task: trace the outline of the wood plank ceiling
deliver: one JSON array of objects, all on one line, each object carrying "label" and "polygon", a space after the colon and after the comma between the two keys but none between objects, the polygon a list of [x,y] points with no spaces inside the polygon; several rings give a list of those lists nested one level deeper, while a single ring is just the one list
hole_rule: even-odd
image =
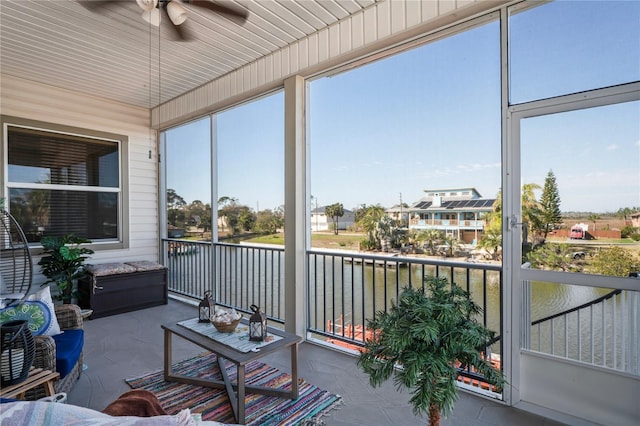
[{"label": "wood plank ceiling", "polygon": [[96,10],[75,0],[0,0],[0,73],[141,107],[152,108],[309,35],[374,4],[379,0],[233,0],[226,1],[249,11],[249,17],[243,25],[205,9],[185,5],[188,15],[187,26],[194,39],[177,42],[166,18],[159,28],[150,25],[142,19],[136,0],[112,1]]}]

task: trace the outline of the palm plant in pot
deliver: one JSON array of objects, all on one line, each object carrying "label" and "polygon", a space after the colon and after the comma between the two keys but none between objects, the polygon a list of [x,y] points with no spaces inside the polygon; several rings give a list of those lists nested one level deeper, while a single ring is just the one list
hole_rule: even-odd
[{"label": "palm plant in pot", "polygon": [[411,394],[410,402],[415,415],[428,415],[430,426],[439,426],[442,413],[446,416],[451,412],[457,397],[457,381],[460,365],[471,367],[484,376],[486,381],[500,390],[506,382],[501,371],[495,369],[481,354],[487,344],[494,336],[494,332],[485,327],[475,319],[482,310],[471,299],[469,293],[444,278],[425,277],[425,288],[417,289],[406,287],[388,312],[380,311],[367,324],[374,332],[374,337],[365,342],[365,347],[358,359],[357,364],[369,377],[370,384],[374,387],[379,386],[393,375],[397,389],[409,389]]},{"label": "palm plant in pot", "polygon": [[58,291],[56,298],[64,303],[71,303],[71,300],[74,295],[74,284],[80,278],[86,275],[84,263],[94,251],[80,245],[91,243],[90,240],[75,236],[74,234],[68,234],[63,236],[48,236],[42,238],[41,243],[43,250],[43,255],[41,259],[37,264],[41,266],[41,273],[48,278],[42,285],[55,283]]}]

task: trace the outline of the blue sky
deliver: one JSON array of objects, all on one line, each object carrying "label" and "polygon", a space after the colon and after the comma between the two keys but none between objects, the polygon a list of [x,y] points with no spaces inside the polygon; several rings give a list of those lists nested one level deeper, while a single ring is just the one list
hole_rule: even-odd
[{"label": "blue sky", "polygon": [[[403,202],[411,204],[421,198],[425,189],[475,187],[486,197],[494,197],[500,186],[500,98],[498,24],[494,23],[463,35],[446,39],[349,72],[312,82],[310,90],[311,190],[322,205],[341,201],[347,209],[363,203],[372,204],[379,203],[387,207],[399,203],[401,192]],[[342,188],[343,197],[334,195],[337,188]]]},{"label": "blue sky", "polygon": [[211,187],[210,183],[211,155],[209,144],[210,126],[208,117],[170,130],[165,132],[167,141],[167,151],[164,160],[167,164],[167,188],[173,189],[188,203],[197,200],[207,203],[211,203]]},{"label": "blue sky", "polygon": [[[410,204],[422,197],[425,189],[474,187],[485,197],[494,197],[501,186],[500,156],[499,27],[496,21],[366,66],[310,82],[309,131],[311,192],[320,206],[340,201],[348,209],[364,204],[380,204],[387,207],[402,201]],[[549,4],[514,15],[511,24],[511,101],[521,102],[628,82],[640,79],[640,1],[590,2],[567,1]],[[522,181],[543,184],[547,172],[552,168],[557,178],[563,211],[614,211],[621,207],[640,206],[640,102],[525,120],[522,124]],[[282,92],[219,114],[217,119],[219,195],[231,196],[254,209],[274,208],[284,203]],[[169,185],[188,201],[209,199],[207,143],[209,124],[197,123],[169,132],[170,163],[180,166],[169,174]]]}]

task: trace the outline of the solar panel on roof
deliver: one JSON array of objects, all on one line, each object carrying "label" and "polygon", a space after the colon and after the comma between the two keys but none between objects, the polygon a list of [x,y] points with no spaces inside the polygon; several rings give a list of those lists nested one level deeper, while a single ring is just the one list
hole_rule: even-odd
[{"label": "solar panel on roof", "polygon": [[[449,210],[454,209],[470,209],[491,208],[496,199],[468,199],[466,200],[455,200],[443,201],[440,206],[440,208]],[[429,208],[433,206],[431,201],[421,201],[416,204],[413,208],[418,209],[425,209]]]}]

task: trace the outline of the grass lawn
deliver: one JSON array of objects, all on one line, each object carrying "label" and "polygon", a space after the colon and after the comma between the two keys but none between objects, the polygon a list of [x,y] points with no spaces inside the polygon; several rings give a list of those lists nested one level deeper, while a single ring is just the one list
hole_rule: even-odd
[{"label": "grass lawn", "polygon": [[359,247],[359,243],[367,237],[363,234],[349,233],[340,234],[336,235],[331,232],[329,233],[312,233],[311,238],[311,245],[315,248],[324,248],[347,249],[357,250]]},{"label": "grass lawn", "polygon": [[284,233],[277,233],[279,234],[264,235],[249,239],[243,241],[249,243],[272,244],[280,245],[284,245]]},{"label": "grass lawn", "polygon": [[[311,237],[312,241],[312,247],[317,248],[321,248],[350,249],[357,250],[360,241],[361,241],[366,237],[362,234],[358,234],[348,233],[335,235],[332,233],[313,233]],[[279,233],[270,235],[262,236],[246,240],[247,243],[254,243],[271,244],[284,245],[284,233]]]}]

